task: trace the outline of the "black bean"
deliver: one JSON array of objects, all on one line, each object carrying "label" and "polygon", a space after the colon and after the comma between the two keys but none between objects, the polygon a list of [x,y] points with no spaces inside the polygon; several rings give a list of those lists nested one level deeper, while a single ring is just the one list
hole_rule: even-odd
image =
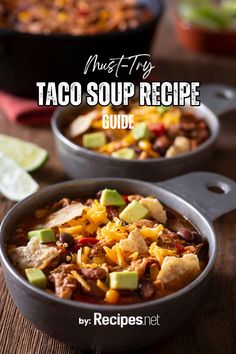
[{"label": "black bean", "polygon": [[74,239],[72,235],[68,233],[61,233],[59,236],[59,241],[64,244],[65,243],[69,246],[67,247],[71,247],[73,244],[74,243]]},{"label": "black bean", "polygon": [[180,228],[182,229],[178,230],[177,234],[186,241],[193,241],[194,237],[191,231],[185,228]]},{"label": "black bean", "polygon": [[68,253],[63,254],[61,258],[61,262],[64,263],[70,263],[72,259],[72,257],[71,253],[68,252]]}]

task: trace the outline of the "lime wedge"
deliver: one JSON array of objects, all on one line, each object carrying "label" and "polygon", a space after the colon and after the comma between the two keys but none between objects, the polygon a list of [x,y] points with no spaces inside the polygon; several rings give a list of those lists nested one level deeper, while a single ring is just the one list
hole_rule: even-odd
[{"label": "lime wedge", "polygon": [[0,153],[0,192],[7,198],[13,201],[19,201],[32,194],[37,191],[39,186],[29,174],[19,166],[17,164],[14,160],[10,158],[1,152]]},{"label": "lime wedge", "polygon": [[0,133],[0,150],[5,154],[14,160],[21,167],[27,171],[31,172],[37,169],[43,165],[47,161],[48,155],[47,151],[32,143],[26,142],[20,139],[6,135]]}]

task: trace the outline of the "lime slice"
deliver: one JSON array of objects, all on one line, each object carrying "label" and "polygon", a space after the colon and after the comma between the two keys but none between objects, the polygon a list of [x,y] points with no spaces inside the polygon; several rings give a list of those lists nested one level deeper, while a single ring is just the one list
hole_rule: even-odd
[{"label": "lime slice", "polygon": [[39,186],[29,174],[19,166],[17,164],[14,160],[10,158],[1,152],[0,153],[0,192],[7,198],[13,201],[19,201],[37,191]]},{"label": "lime slice", "polygon": [[27,171],[31,172],[37,169],[43,165],[47,161],[48,155],[47,150],[43,149],[32,143],[26,142],[20,139],[6,135],[0,133],[0,150],[15,161],[18,165]]}]

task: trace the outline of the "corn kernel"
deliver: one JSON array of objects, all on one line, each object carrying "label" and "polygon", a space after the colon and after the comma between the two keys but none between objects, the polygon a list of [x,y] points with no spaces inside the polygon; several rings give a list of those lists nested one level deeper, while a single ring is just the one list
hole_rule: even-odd
[{"label": "corn kernel", "polygon": [[120,295],[119,292],[113,289],[109,289],[106,293],[105,299],[108,304],[115,304],[119,303],[120,299]]},{"label": "corn kernel", "polygon": [[91,248],[87,246],[86,245],[83,249],[83,251],[84,255],[88,256],[90,252]]},{"label": "corn kernel", "polygon": [[157,152],[152,149],[149,151],[148,152],[149,156],[153,157],[154,158],[160,158],[161,157],[160,153]]},{"label": "corn kernel", "polygon": [[101,12],[100,10],[99,17],[100,19],[104,21],[104,20],[108,20],[110,17],[110,15],[108,11],[104,10],[102,10]]},{"label": "corn kernel", "polygon": [[62,12],[58,14],[58,20],[62,22],[65,22],[68,18],[68,14],[64,12]]},{"label": "corn kernel", "polygon": [[91,127],[95,129],[102,129],[102,120],[100,119],[101,120],[97,120],[93,121]]},{"label": "corn kernel", "polygon": [[143,139],[144,140],[140,140],[138,144],[139,148],[143,151],[148,151],[152,149],[152,147],[151,143],[147,140]]},{"label": "corn kernel", "polygon": [[18,14],[18,18],[20,22],[26,22],[30,21],[30,13],[26,11],[22,11]]},{"label": "corn kernel", "polygon": [[97,256],[95,257],[93,257],[93,262],[99,265],[100,265],[106,262],[105,257],[99,256],[101,257]]}]

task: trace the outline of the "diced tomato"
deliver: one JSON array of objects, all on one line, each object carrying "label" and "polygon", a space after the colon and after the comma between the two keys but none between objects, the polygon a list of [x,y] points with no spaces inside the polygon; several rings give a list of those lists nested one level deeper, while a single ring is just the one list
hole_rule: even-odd
[{"label": "diced tomato", "polygon": [[150,123],[149,128],[154,135],[157,136],[164,135],[166,133],[166,129],[163,123],[153,123],[155,124],[151,124]]},{"label": "diced tomato", "polygon": [[180,244],[181,243],[176,243],[175,246],[178,252],[180,253],[184,253],[185,251],[185,247]]},{"label": "diced tomato", "polygon": [[89,246],[91,246],[95,245],[98,241],[96,238],[92,237],[85,237],[83,238],[82,238],[78,240],[76,240],[76,242],[74,246],[75,250],[79,250],[80,247]]},{"label": "diced tomato", "polygon": [[128,195],[122,195],[122,199],[127,203],[129,202],[128,199]]},{"label": "diced tomato", "polygon": [[84,10],[85,9],[81,9],[77,11],[77,15],[80,16],[87,16],[88,15],[88,11]]}]

